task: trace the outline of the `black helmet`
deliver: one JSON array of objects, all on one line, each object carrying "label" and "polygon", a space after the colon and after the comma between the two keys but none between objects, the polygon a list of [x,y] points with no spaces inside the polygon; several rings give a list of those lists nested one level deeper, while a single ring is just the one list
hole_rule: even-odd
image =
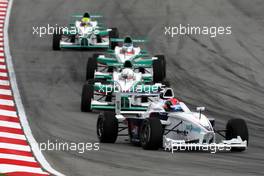
[{"label": "black helmet", "polygon": [[128,47],[133,45],[133,41],[131,37],[127,36],[129,37],[125,37],[124,40],[124,46],[127,46]]},{"label": "black helmet", "polygon": [[132,68],[132,66],[133,66],[131,61],[130,60],[126,60],[124,63],[124,68]]},{"label": "black helmet", "polygon": [[89,13],[85,12],[87,13],[84,13],[83,17],[86,18],[90,18],[90,17]]}]

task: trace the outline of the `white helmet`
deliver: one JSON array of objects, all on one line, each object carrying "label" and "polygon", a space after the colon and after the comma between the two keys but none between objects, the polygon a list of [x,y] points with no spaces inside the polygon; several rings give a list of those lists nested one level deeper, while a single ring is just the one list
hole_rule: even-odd
[{"label": "white helmet", "polygon": [[122,78],[125,79],[133,79],[134,77],[134,73],[132,69],[128,68],[124,68],[121,73]]}]

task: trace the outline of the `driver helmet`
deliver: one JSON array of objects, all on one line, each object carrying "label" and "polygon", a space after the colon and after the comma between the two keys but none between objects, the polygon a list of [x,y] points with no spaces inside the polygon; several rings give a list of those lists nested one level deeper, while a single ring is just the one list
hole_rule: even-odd
[{"label": "driver helmet", "polygon": [[176,109],[178,109],[179,103],[180,101],[176,98],[172,98],[166,101],[165,102],[163,107],[166,111],[170,111]]},{"label": "driver helmet", "polygon": [[134,78],[134,74],[133,70],[129,68],[126,68],[122,70],[121,75],[123,79],[129,79],[127,80],[132,79]]},{"label": "driver helmet", "polygon": [[82,20],[81,18],[82,25],[89,25],[90,20],[90,16],[89,13],[84,13]]},{"label": "driver helmet", "polygon": [[133,41],[131,37],[125,37],[123,45],[123,49],[126,51],[132,51],[133,47]]}]

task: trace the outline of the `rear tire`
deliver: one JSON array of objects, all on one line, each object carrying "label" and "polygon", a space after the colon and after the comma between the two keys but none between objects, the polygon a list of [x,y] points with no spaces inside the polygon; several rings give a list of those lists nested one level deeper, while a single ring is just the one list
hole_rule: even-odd
[{"label": "rear tire", "polygon": [[[109,40],[111,40],[111,38],[119,38],[119,33],[117,28],[110,28],[112,29],[109,33]],[[115,42],[109,41],[110,49],[114,50],[117,45],[118,47],[118,42]]]},{"label": "rear tire", "polygon": [[113,73],[114,69],[114,67],[113,66],[109,66],[107,70],[107,72],[112,73]]},{"label": "rear tire", "polygon": [[146,70],[145,72],[145,68],[141,67],[140,66],[139,71],[140,73],[145,74]]},{"label": "rear tire", "polygon": [[165,56],[163,55],[157,55],[154,57],[157,57],[157,60],[153,60],[153,79],[154,83],[161,83],[166,76],[166,63]]},{"label": "rear tire", "polygon": [[81,107],[81,111],[84,112],[91,112],[91,102],[93,98],[94,90],[94,85],[90,83],[86,83],[83,87],[82,92]]},{"label": "rear tire", "polygon": [[70,37],[70,41],[71,43],[75,43],[75,35],[71,35]]},{"label": "rear tire", "polygon": [[86,69],[86,80],[94,79],[94,75],[96,70],[97,70],[97,57],[100,55],[98,54],[92,54],[94,55],[90,58],[88,58]]},{"label": "rear tire", "polygon": [[53,50],[60,50],[61,48],[60,47],[60,43],[62,36],[62,35],[60,32],[59,34],[55,33],[53,35]]},{"label": "rear tire", "polygon": [[145,97],[145,96],[141,98],[141,103],[147,103],[149,101],[148,97]]},{"label": "rear tire", "polygon": [[106,111],[100,114],[99,115],[97,122],[97,135],[100,142],[105,143],[115,143],[116,140],[118,135],[118,121],[115,116],[115,113],[110,111]]},{"label": "rear tire", "polygon": [[140,140],[142,148],[148,150],[158,150],[160,147],[162,142],[163,134],[163,129],[160,120],[157,118],[149,118],[145,120],[142,125],[141,128]]},{"label": "rear tire", "polygon": [[102,37],[100,35],[96,35],[97,43],[102,43]]},{"label": "rear tire", "polygon": [[[248,145],[248,130],[246,122],[242,119],[230,119],[227,124],[226,127],[226,140],[229,140],[233,138],[237,138],[237,136],[240,136],[243,141],[246,140]],[[245,150],[245,148],[233,147],[232,147],[231,151],[238,151],[240,152]]]}]

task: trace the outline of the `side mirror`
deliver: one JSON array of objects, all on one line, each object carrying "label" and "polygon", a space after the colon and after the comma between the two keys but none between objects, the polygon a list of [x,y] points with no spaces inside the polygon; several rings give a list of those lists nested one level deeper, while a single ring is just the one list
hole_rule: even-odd
[{"label": "side mirror", "polygon": [[199,119],[201,119],[201,115],[202,111],[205,111],[205,107],[197,107],[196,110],[197,111],[199,112]]},{"label": "side mirror", "polygon": [[203,112],[201,111],[205,111],[205,107],[196,107],[196,111]]}]

